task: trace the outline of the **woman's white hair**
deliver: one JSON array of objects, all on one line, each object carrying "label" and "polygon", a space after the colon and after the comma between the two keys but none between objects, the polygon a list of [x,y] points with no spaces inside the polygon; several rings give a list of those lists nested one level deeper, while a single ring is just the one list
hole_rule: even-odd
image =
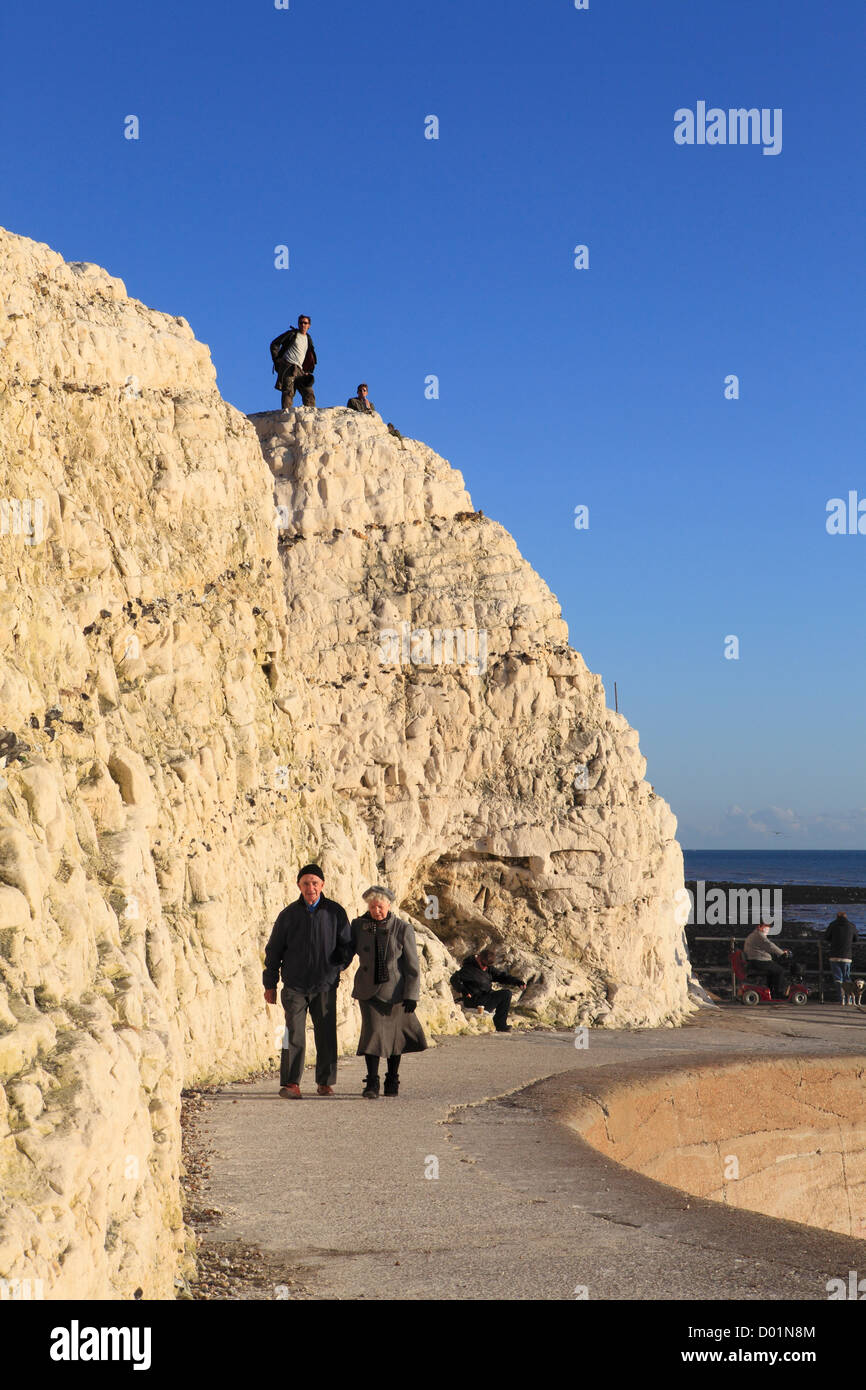
[{"label": "woman's white hair", "polygon": [[394,893],[389,889],[382,885],[374,885],[365,891],[362,895],[363,900],[367,902],[378,900],[386,902],[390,905],[394,900]]}]

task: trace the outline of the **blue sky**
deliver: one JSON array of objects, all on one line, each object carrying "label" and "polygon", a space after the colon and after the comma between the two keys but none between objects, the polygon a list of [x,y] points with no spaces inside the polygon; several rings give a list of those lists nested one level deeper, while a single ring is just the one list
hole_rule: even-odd
[{"label": "blue sky", "polygon": [[[305,310],[313,319],[319,404],[342,404],[363,376],[382,414],[461,468],[476,506],[504,524],[559,598],[575,645],[639,732],[651,782],[672,803],[685,847],[862,848],[866,842],[863,579],[866,535],[827,535],[827,500],[866,490],[863,456],[863,53],[866,7],[841,0],[828,9],[805,0],[592,0],[579,12],[571,0],[291,1],[287,11],[261,0],[134,5],[6,2],[0,22],[0,223],[74,258],[102,263],[148,305],[185,316],[212,351],[224,397],[245,411],[275,408],[267,342]],[[676,145],[674,112],[698,105],[782,109],[782,152],[765,156],[760,145]],[[140,139],[124,140],[124,118],[138,115]],[[274,269],[274,247],[288,245],[290,269]],[[589,246],[589,269],[574,269],[575,245]],[[574,529],[576,505],[589,506],[589,529]],[[439,376],[439,400],[424,399],[427,375]],[[739,400],[724,399],[727,375],[739,376]],[[423,138],[429,114],[439,117],[439,140]],[[739,659],[724,659],[727,636],[739,637]]]}]

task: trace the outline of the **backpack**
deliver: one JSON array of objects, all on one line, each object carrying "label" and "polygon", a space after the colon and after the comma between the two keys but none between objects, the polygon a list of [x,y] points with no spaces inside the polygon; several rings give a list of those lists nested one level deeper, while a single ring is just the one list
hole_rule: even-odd
[{"label": "backpack", "polygon": [[273,369],[275,372],[279,373],[278,361],[288,346],[290,337],[298,331],[293,327],[273,340],[270,345],[270,351],[272,359]]}]

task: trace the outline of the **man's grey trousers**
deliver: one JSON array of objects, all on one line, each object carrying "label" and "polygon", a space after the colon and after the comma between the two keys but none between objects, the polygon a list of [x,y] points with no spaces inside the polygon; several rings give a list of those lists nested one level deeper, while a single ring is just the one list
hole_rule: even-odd
[{"label": "man's grey trousers", "polygon": [[334,1085],[337,1073],[337,1038],[336,1015],[337,984],[319,994],[305,994],[282,985],[281,1002],[285,1012],[286,1023],[280,1067],[280,1085],[300,1084],[304,1068],[306,1040],[306,1019],[308,1010],[312,1021],[316,1050],[315,1076],[317,1085]]}]

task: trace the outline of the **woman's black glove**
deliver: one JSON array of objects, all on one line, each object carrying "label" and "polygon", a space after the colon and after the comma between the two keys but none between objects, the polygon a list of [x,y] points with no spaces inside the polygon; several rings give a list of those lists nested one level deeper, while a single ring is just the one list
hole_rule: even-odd
[{"label": "woman's black glove", "polygon": [[413,1013],[416,1010],[417,1000],[404,999],[403,1003],[404,1011],[409,1013]]}]

